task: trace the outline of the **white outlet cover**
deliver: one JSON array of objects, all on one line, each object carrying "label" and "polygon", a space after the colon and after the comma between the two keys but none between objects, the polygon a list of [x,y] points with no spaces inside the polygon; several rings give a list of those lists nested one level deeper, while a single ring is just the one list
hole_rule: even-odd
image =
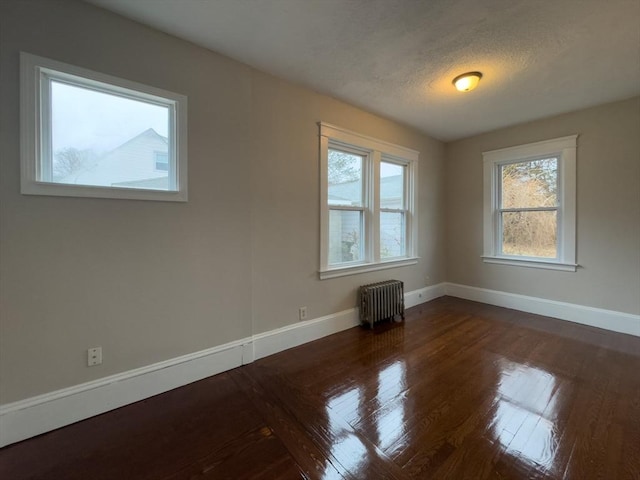
[{"label": "white outlet cover", "polygon": [[93,366],[98,365],[102,363],[102,347],[94,347],[88,349],[87,354],[87,362],[88,366]]}]

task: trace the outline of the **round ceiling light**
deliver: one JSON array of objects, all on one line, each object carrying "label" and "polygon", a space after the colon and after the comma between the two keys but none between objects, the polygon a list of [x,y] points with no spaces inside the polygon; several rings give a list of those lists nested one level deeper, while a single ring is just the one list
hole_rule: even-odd
[{"label": "round ceiling light", "polygon": [[473,72],[468,72],[460,75],[454,78],[452,82],[457,90],[464,92],[470,91],[476,88],[479,82],[482,77],[482,73],[477,71]]}]

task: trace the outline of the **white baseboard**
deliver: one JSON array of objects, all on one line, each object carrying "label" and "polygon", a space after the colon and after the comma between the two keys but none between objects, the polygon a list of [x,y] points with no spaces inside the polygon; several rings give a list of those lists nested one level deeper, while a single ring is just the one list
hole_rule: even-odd
[{"label": "white baseboard", "polygon": [[444,287],[446,295],[480,302],[560,319],[595,327],[632,335],[640,336],[640,315],[638,315],[562,302],[540,298],[450,283],[446,283]]},{"label": "white baseboard", "polygon": [[241,340],[136,369],[5,405],[0,406],[0,447],[23,440],[96,415],[133,403],[236,367],[242,364],[243,345],[247,340]]},{"label": "white baseboard", "polygon": [[[123,406],[240,366],[273,354],[358,325],[359,321],[358,310],[353,308],[341,312],[294,324],[215,347],[93,381],[0,406],[0,447],[8,445]],[[407,308],[444,295],[444,284],[406,293],[405,301]]]},{"label": "white baseboard", "polygon": [[[359,312],[357,308],[352,308],[338,313],[288,326],[253,336],[254,358],[259,359],[302,344],[351,328],[360,324],[359,317]],[[404,293],[406,309],[445,295],[445,287],[443,283]]]},{"label": "white baseboard", "polygon": [[[0,406],[0,447],[14,443],[158,394],[231,369],[267,356],[323,337],[359,325],[358,310],[353,308],[338,313],[295,324],[208,349],[115,375],[12,403]],[[640,336],[640,316],[544,299],[449,283],[444,283],[405,293],[405,304],[407,308],[447,295],[562,319],[619,332]]]},{"label": "white baseboard", "polygon": [[359,316],[358,309],[354,308],[311,320],[304,321],[277,329],[262,333],[253,336],[254,356],[256,360],[303,344],[359,325]]},{"label": "white baseboard", "polygon": [[405,308],[409,308],[419,304],[427,302],[445,295],[445,283],[441,283],[436,285],[425,287],[424,288],[405,293]]}]

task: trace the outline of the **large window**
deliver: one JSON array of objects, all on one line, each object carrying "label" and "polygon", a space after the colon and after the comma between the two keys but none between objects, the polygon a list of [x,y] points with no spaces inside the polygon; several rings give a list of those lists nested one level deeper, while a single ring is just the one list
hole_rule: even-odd
[{"label": "large window", "polygon": [[416,201],[418,152],[347,131],[321,122],[321,193],[321,253],[320,278],[326,278],[416,263],[417,235]]},{"label": "large window", "polygon": [[186,97],[162,90],[28,54],[21,53],[21,79],[22,193],[28,194],[187,201],[186,157]]},{"label": "large window", "polygon": [[484,262],[496,263],[575,271],[575,217],[576,135],[542,142],[492,151],[484,153],[485,209]]}]

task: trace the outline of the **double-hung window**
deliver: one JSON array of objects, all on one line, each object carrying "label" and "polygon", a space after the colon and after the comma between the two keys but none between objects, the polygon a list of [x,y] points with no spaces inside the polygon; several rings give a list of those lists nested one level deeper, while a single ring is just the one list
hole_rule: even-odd
[{"label": "double-hung window", "polygon": [[342,129],[325,123],[320,123],[321,153],[321,231],[320,278],[327,278],[416,263],[417,239],[416,195],[418,152]]},{"label": "double-hung window", "polygon": [[576,135],[488,152],[483,153],[485,193],[484,208],[484,262],[572,271],[576,271],[575,236]]},{"label": "double-hung window", "polygon": [[37,56],[21,53],[21,192],[26,194],[178,201],[187,201],[187,117],[185,96]]}]

